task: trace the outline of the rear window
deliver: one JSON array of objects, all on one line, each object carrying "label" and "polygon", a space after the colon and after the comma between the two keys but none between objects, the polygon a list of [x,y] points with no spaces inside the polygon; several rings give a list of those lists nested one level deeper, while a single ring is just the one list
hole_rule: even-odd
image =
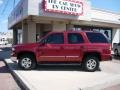
[{"label": "rear window", "polygon": [[100,33],[96,33],[86,32],[86,34],[88,38],[91,43],[109,43],[107,39],[104,35]]}]

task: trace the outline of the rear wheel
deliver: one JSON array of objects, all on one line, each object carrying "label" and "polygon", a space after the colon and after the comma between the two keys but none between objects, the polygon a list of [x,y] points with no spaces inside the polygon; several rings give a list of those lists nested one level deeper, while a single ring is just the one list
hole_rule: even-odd
[{"label": "rear wheel", "polygon": [[82,65],[83,69],[90,72],[94,72],[94,71],[98,70],[99,66],[99,59],[97,57],[93,56],[87,56],[84,60],[84,61]]},{"label": "rear wheel", "polygon": [[30,70],[36,68],[36,64],[37,66],[34,56],[29,54],[24,54],[26,55],[22,55],[19,60],[18,63],[19,67],[25,70]]}]

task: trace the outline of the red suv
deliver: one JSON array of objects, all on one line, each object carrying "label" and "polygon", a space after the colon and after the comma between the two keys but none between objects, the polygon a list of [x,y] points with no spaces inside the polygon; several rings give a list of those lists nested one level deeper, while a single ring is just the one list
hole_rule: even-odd
[{"label": "red suv", "polygon": [[49,33],[38,42],[36,43],[25,44],[17,45],[12,48],[12,56],[13,56],[17,57],[18,61],[18,65],[23,69],[28,70],[33,69],[37,66],[38,62],[40,64],[81,64],[82,67],[86,70],[91,72],[97,70],[99,66],[99,62],[102,61],[107,60],[111,60],[111,44],[109,44],[107,39],[102,33],[96,32],[86,32],[80,31],[82,32],[72,31],[68,31],[64,32],[51,32]]}]

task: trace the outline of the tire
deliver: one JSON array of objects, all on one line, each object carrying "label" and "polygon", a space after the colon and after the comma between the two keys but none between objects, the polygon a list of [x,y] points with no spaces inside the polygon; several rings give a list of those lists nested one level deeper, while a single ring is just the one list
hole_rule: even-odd
[{"label": "tire", "polygon": [[83,62],[82,67],[84,70],[89,72],[93,72],[99,69],[99,59],[97,57],[90,55],[92,56],[89,56],[85,57],[84,61]]},{"label": "tire", "polygon": [[33,55],[27,54],[23,55],[22,55],[19,60],[18,62],[18,66],[24,70],[31,70],[36,68],[37,64],[35,59]]},{"label": "tire", "polygon": [[116,48],[114,51],[114,55],[117,56],[118,56],[118,50]]}]

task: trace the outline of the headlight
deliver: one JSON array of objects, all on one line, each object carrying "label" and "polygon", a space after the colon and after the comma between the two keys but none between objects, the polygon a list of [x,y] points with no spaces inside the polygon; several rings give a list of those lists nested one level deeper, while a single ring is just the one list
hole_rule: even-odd
[{"label": "headlight", "polygon": [[12,48],[12,51],[15,51],[15,48]]}]

